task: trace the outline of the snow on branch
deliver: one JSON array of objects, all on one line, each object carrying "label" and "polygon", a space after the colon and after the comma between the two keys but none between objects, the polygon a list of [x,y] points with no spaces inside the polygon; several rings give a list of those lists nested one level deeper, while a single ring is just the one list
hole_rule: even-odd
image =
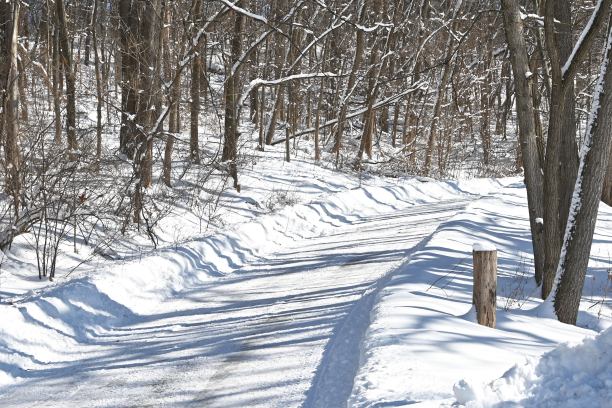
[{"label": "snow on branch", "polygon": [[250,18],[261,22],[265,24],[268,24],[268,20],[264,17],[260,15],[251,12],[247,10],[236,5],[236,3],[233,3],[227,0],[218,0],[220,1],[233,10],[246,16]]},{"label": "snow on branch", "polygon": [[237,69],[243,64],[246,57],[252,53],[253,49],[259,45],[271,34],[276,30],[270,29],[262,34],[250,44],[246,52],[241,55],[232,66],[230,71],[230,75],[226,75],[226,79],[235,76]]},{"label": "snow on branch", "polygon": [[523,10],[521,10],[520,13],[521,20],[525,21],[527,20],[531,20],[535,21],[539,24],[537,25],[543,26],[544,24],[544,17],[537,14],[531,13],[523,13]]},{"label": "snow on branch", "polygon": [[317,4],[319,4],[322,8],[326,9],[341,19],[350,24],[359,30],[367,33],[376,31],[380,28],[389,28],[395,26],[391,23],[378,22],[371,26],[365,26],[354,21],[350,21],[350,16],[339,15],[332,10],[329,6],[322,1],[318,0],[315,0]]},{"label": "snow on branch", "polygon": [[[372,105],[372,109],[375,110],[379,108],[396,102],[405,96],[416,91],[427,89],[427,82],[420,80],[404,91],[382,100]],[[351,112],[346,115],[345,120],[361,115],[368,111],[368,107],[358,109]],[[291,136],[290,139],[306,134],[314,132],[316,128],[312,127],[298,132]],[[336,118],[325,123],[319,126],[320,129],[335,125],[339,120]],[[274,145],[285,142],[286,138],[284,138],[272,142],[271,145]]]},{"label": "snow on branch", "polygon": [[589,47],[598,30],[602,26],[606,16],[610,11],[611,0],[598,0],[589,20],[583,30],[570,55],[562,68],[562,76],[564,81],[573,78],[577,68],[577,66]]},{"label": "snow on branch", "polygon": [[229,8],[224,8],[219,10],[216,14],[206,21],[205,23],[192,38],[191,43],[191,47],[186,51],[184,55],[181,59],[178,65],[178,72],[180,73],[184,68],[191,60],[195,54],[195,50],[199,45],[205,35],[206,31],[211,24],[224,14],[229,11]]},{"label": "snow on branch", "polygon": [[288,69],[289,72],[296,66],[312,47],[318,43],[322,39],[335,30],[340,27],[346,22],[343,18],[338,24],[332,23],[330,27],[326,30],[319,36],[315,38],[303,49],[298,57],[291,65]]},{"label": "snow on branch", "polygon": [[[227,78],[235,76],[236,73],[240,66],[243,64],[246,57],[252,53],[253,49],[263,42],[269,35],[276,31],[281,31],[276,27],[272,27],[261,35],[251,43],[247,50],[238,59],[233,65],[230,70],[230,74]],[[283,18],[280,23],[284,23],[291,19],[304,3],[303,0],[297,3]]]},{"label": "snow on branch", "polygon": [[332,72],[323,72],[321,73],[307,73],[290,75],[286,77],[280,78],[273,80],[266,80],[259,78],[252,80],[247,88],[243,93],[239,101],[238,106],[242,106],[245,102],[247,98],[251,91],[263,85],[268,86],[275,86],[280,85],[284,83],[296,80],[308,79],[317,78],[329,78],[343,76]]},{"label": "snow on branch", "polygon": [[563,244],[555,276],[554,283],[547,300],[553,300],[561,281],[563,274],[565,273],[568,247],[573,238],[574,232],[576,225],[576,219],[583,205],[583,182],[585,178],[586,164],[587,157],[593,145],[593,141],[595,130],[598,124],[598,117],[600,113],[601,101],[604,92],[611,92],[605,86],[606,74],[610,64],[610,53],[612,46],[612,29],[609,29],[604,55],[598,79],[594,89],[592,106],[587,125],[587,129],[580,153],[580,162],[577,176],[571,201],[569,213],[564,236]]}]

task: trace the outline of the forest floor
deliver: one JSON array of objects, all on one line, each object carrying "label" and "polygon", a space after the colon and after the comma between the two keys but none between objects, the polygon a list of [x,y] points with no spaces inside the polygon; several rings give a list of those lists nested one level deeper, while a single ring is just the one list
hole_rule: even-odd
[{"label": "forest floor", "polygon": [[[161,222],[161,246],[134,253],[135,241],[125,240],[112,247],[114,260],[89,253],[84,246],[75,254],[68,243],[62,250],[57,280],[51,283],[37,279],[33,246],[24,235],[2,259],[0,286],[0,407],[106,407],[153,406],[238,407],[339,407],[347,405],[364,407],[437,406],[459,403],[487,406],[494,399],[482,384],[501,376],[505,371],[564,342],[577,342],[612,325],[611,279],[612,209],[602,204],[577,328],[556,322],[541,306],[531,272],[530,241],[524,188],[518,178],[441,181],[353,176],[326,169],[298,157],[288,165],[277,158],[242,169],[242,194],[227,190],[221,194],[217,229],[206,230],[194,212],[176,212]],[[498,325],[495,330],[474,324],[471,314],[471,249],[476,241],[492,242],[499,250]],[[525,396],[518,392],[503,394],[519,402]]]}]

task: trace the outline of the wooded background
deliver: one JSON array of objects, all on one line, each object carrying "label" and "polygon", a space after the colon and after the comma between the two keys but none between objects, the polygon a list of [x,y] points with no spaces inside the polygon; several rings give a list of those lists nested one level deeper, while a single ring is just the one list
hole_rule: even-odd
[{"label": "wooded background", "polygon": [[41,276],[54,274],[58,240],[67,234],[86,236],[102,224],[107,235],[141,228],[155,241],[155,220],[164,215],[160,195],[152,194],[153,185],[165,185],[166,202],[194,193],[181,185],[190,169],[198,169],[190,187],[201,185],[213,174],[225,175],[239,193],[241,169],[252,139],[260,151],[283,142],[287,161],[306,144],[314,159],[346,171],[375,171],[387,175],[456,176],[468,169],[471,176],[501,176],[524,172],[529,202],[535,274],[544,298],[557,289],[572,301],[555,304],[561,320],[574,323],[600,197],[612,205],[612,168],[610,162],[610,81],[607,68],[610,39],[610,0],[570,0],[483,1],[439,0],[291,0],[81,0],[0,1],[0,140],[3,193],[0,197],[0,248],[7,248],[18,234],[33,232],[43,249]]}]

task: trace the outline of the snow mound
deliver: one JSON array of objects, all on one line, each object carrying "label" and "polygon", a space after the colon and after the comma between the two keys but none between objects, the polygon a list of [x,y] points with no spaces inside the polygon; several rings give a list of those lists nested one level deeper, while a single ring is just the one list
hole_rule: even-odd
[{"label": "snow mound", "polygon": [[462,380],[453,387],[455,398],[459,404],[469,408],[494,407],[564,407],[568,408],[591,407],[606,407],[612,400],[612,327],[593,338],[585,339],[582,343],[574,346],[564,344],[545,354],[539,359],[527,360],[523,365],[515,365],[501,377],[483,387],[479,387]]}]

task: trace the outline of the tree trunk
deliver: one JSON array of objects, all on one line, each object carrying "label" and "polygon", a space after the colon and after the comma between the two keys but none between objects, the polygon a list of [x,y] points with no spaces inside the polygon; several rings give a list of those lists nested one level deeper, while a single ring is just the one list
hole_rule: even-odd
[{"label": "tree trunk", "polygon": [[0,96],[2,110],[0,132],[4,129],[4,147],[6,166],[6,191],[12,198],[13,212],[16,220],[19,216],[21,203],[21,156],[19,144],[19,102],[17,54],[18,29],[20,9],[20,2],[11,3],[3,2],[0,6],[0,58]]},{"label": "tree trunk", "polygon": [[[192,63],[191,82],[191,91],[190,134],[190,145],[189,158],[193,163],[200,164],[199,143],[199,121],[200,109],[201,83],[202,57],[200,54],[201,49],[196,49],[195,52]],[[201,0],[194,0],[192,8],[192,20],[196,22],[200,22],[202,14]]]},{"label": "tree trunk", "polygon": [[536,139],[532,93],[528,72],[529,68],[526,44],[523,34],[523,25],[517,0],[502,0],[502,7],[504,18],[504,27],[509,49],[514,79],[521,154],[523,162],[527,195],[534,260],[536,282],[541,284],[544,265],[544,259],[545,243],[543,237],[542,221],[543,217],[543,184],[542,169],[538,154]]},{"label": "tree trunk", "polygon": [[[101,158],[102,142],[102,107],[103,103],[102,82],[100,63],[98,51],[97,20],[99,0],[94,0],[92,15],[91,34],[93,42],[93,46],[95,70],[96,86],[97,103],[96,142],[96,160],[99,162]],[[89,53],[85,53],[88,59]]]},{"label": "tree trunk", "polygon": [[[454,33],[449,33],[446,47],[445,62],[441,79],[438,87],[438,91],[433,111],[431,126],[426,151],[423,172],[425,175],[429,175],[433,156],[433,152],[436,142],[436,134],[438,130],[438,123],[440,119],[441,105],[445,95],[446,89],[452,73],[452,67],[451,60],[453,59],[454,51],[455,37]],[[454,9],[452,17],[453,21],[450,30],[454,32],[457,26],[457,15],[462,2],[458,1]]]},{"label": "tree trunk", "polygon": [[[238,126],[239,122],[237,105],[239,89],[239,74],[240,70],[238,67],[235,72],[229,71],[224,86],[225,112],[225,133],[222,157],[222,160],[229,162],[229,172],[234,182],[234,188],[239,192],[240,188],[237,171],[237,160]],[[241,49],[241,36],[243,21],[243,14],[234,11],[234,30],[232,34],[231,45],[231,62],[228,66],[233,67],[240,57]],[[241,8],[243,0],[238,0],[236,5]]]},{"label": "tree trunk", "polygon": [[[610,158],[608,161],[608,166],[604,181],[603,189],[602,194],[602,201],[608,205],[612,207],[612,161]],[[612,147],[608,155],[608,157],[612,156]]]},{"label": "tree trunk", "polygon": [[133,159],[135,152],[137,133],[137,129],[134,121],[138,105],[138,88],[139,70],[137,57],[138,55],[138,38],[139,33],[137,17],[136,5],[133,0],[120,0],[119,8],[120,20],[121,64],[121,90],[122,104],[120,136],[120,151],[125,154],[128,158]]},{"label": "tree trunk", "polygon": [[76,80],[74,70],[71,50],[66,19],[66,13],[64,5],[64,0],[56,0],[56,7],[57,19],[59,27],[59,38],[61,55],[66,84],[66,112],[67,142],[69,151],[73,154],[77,151],[78,147],[76,135]]},{"label": "tree trunk", "polygon": [[[438,92],[434,106],[432,119],[426,151],[423,172],[426,176],[430,173],[433,156],[433,153],[436,142],[436,134],[438,130],[438,126],[440,119],[441,109],[447,85],[450,78],[451,70],[451,63],[447,60],[447,63],[444,65],[442,77],[438,87]],[[447,50],[447,58],[449,58],[452,54],[452,47],[453,41],[449,40],[449,44]]]},{"label": "tree trunk", "polygon": [[606,50],[599,80],[595,88],[593,106],[581,152],[580,164],[573,194],[559,262],[555,280],[558,285],[554,299],[555,310],[558,318],[561,322],[572,324],[576,323],[592,242],[605,173],[609,162],[609,153],[612,146],[612,70],[610,66],[612,58],[612,29],[609,29]]},{"label": "tree trunk", "polygon": [[60,145],[62,140],[62,125],[61,102],[61,95],[62,91],[61,80],[61,65],[59,55],[59,32],[56,26],[54,30],[55,34],[53,37],[52,65],[53,75],[53,100],[55,124],[55,135],[54,140],[57,145]]},{"label": "tree trunk", "polygon": [[[542,288],[542,297],[546,299],[552,286],[563,240],[563,233],[565,229],[573,187],[577,171],[577,157],[575,115],[575,102],[573,81],[563,81],[561,67],[570,55],[572,51],[571,8],[568,0],[559,0],[554,2],[547,2],[545,26],[547,48],[550,59],[552,82],[550,112],[544,172],[544,196],[549,198],[544,204],[544,230],[546,245],[545,265]],[[552,23],[558,20],[562,24]]]},{"label": "tree trunk", "polygon": [[[162,169],[162,181],[166,186],[171,187],[172,159],[175,139],[176,135],[180,133],[179,112],[180,86],[180,72],[173,72],[171,59],[173,54],[170,50],[171,37],[170,36],[171,32],[170,28],[174,19],[168,7],[168,3],[164,1],[162,15],[164,26],[161,38],[162,57],[164,62],[164,78],[167,84],[175,77],[169,92],[169,118],[167,139],[165,145]],[[178,55],[183,55],[183,45]]]},{"label": "tree trunk", "polygon": [[139,86],[138,93],[140,94],[138,106],[134,121],[137,126],[135,137],[134,173],[136,180],[136,185],[134,190],[133,203],[134,214],[133,219],[135,223],[139,223],[144,204],[144,189],[150,187],[152,180],[152,170],[153,124],[155,91],[153,87],[153,79],[157,74],[154,67],[159,66],[156,62],[156,54],[157,48],[156,43],[159,38],[156,31],[158,28],[159,0],[148,0],[137,5],[135,10],[138,23],[138,47],[139,65],[138,80]]},{"label": "tree trunk", "polygon": [[[340,102],[340,109],[338,117],[338,122],[332,152],[336,153],[336,162],[338,162],[347,113],[348,107],[348,101],[353,91],[357,78],[357,73],[361,65],[364,47],[364,34],[363,30],[357,30],[355,36],[355,52],[352,66],[348,81],[342,95]],[[362,25],[365,14],[365,1],[358,12],[358,22]]]},{"label": "tree trunk", "polygon": [[[483,79],[479,90],[480,92],[480,132],[483,154],[483,163],[486,167],[490,165],[492,141],[491,141],[490,118],[490,111],[491,86],[492,78],[491,67],[493,48],[491,36],[489,38],[486,42],[486,56],[483,62]],[[487,25],[492,33],[494,29],[492,24]]]}]

